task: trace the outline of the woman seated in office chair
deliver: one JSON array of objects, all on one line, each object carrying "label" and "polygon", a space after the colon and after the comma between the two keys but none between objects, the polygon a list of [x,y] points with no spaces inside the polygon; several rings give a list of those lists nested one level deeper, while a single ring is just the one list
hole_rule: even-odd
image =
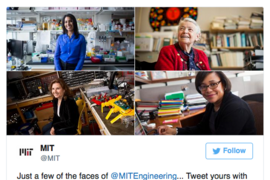
[{"label": "woman seated in office chair", "polygon": [[255,124],[253,114],[247,103],[245,101],[231,93],[231,83],[230,81],[223,72],[198,72],[195,81],[196,90],[209,102],[206,107],[206,110],[202,120],[198,125],[193,127],[177,128],[171,128],[167,126],[159,126],[158,131],[160,135],[179,135],[183,134],[188,135],[202,134],[207,135],[252,135],[256,134]]},{"label": "woman seated in office chair", "polygon": [[178,42],[173,45],[163,47],[160,52],[158,60],[155,66],[155,70],[210,70],[208,59],[203,51],[192,48],[193,44],[200,39],[201,31],[199,26],[196,21],[190,18],[186,18],[181,20],[178,28]]},{"label": "woman seated in office chair", "polygon": [[83,35],[79,34],[76,18],[71,14],[68,14],[63,17],[62,22],[63,34],[58,37],[55,52],[54,59],[55,69],[58,70],[81,70],[83,66],[86,50],[86,41]]},{"label": "woman seated in office chair", "polygon": [[53,122],[50,123],[43,127],[42,131],[44,135],[59,135],[76,134],[77,130],[79,115],[78,108],[76,103],[71,94],[71,92],[68,87],[64,81],[64,80],[59,78],[52,81],[49,87],[49,89],[53,97],[53,105],[54,113]]}]

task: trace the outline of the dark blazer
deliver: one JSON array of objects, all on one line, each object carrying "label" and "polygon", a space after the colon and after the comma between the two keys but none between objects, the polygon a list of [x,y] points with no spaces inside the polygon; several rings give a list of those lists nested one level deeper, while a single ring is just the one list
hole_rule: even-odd
[{"label": "dark blazer", "polygon": [[76,103],[74,99],[70,97],[64,97],[61,102],[60,109],[60,113],[59,111],[60,117],[57,114],[57,109],[58,99],[54,99],[53,102],[54,113],[53,122],[52,126],[54,127],[55,131],[61,130],[61,129],[66,131],[68,135],[69,134],[76,134],[77,130],[79,115],[78,108]]},{"label": "dark blazer", "polygon": [[[215,120],[215,127],[216,135],[255,135],[256,133],[254,117],[252,112],[248,105],[245,101],[229,92],[230,93],[225,93],[217,116]],[[178,134],[203,134],[208,135],[212,134],[210,130],[209,124],[209,120],[215,104],[210,103],[207,104],[205,113],[201,122],[197,126],[182,128],[178,128]]]}]

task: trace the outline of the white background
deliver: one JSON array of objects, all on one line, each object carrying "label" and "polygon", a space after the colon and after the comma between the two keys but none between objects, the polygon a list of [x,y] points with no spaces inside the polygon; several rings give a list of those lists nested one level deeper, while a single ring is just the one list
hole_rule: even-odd
[{"label": "white background", "polygon": [[[161,136],[143,136],[139,137],[131,136],[101,136],[83,136],[53,137],[35,136],[31,137],[27,136],[7,136],[7,145],[8,151],[7,156],[8,160],[7,167],[8,167],[7,174],[8,180],[15,180],[20,172],[24,174],[33,173],[39,174],[42,172],[60,174],[60,172],[78,174],[81,172],[86,173],[103,173],[124,172],[155,173],[162,174],[171,173],[187,179],[186,172],[198,173],[227,174],[243,172],[248,175],[248,179],[255,180],[259,180],[263,179],[263,152],[261,147],[263,146],[263,136],[257,136],[173,136],[169,137]],[[205,142],[254,142],[254,158],[251,160],[207,160],[205,157]],[[60,155],[59,162],[40,161],[40,157],[43,155]],[[52,152],[40,151],[40,145],[42,141],[45,144],[56,144]],[[19,148],[35,148],[32,152],[32,156],[19,156]]]},{"label": "white background", "polygon": [[[97,173],[114,172],[137,171],[143,173],[151,172],[152,173],[176,173],[181,176],[186,177],[184,172],[189,171],[199,173],[238,173],[243,171],[252,176],[251,180],[261,180],[263,172],[265,180],[269,180],[269,129],[269,114],[266,113],[269,108],[269,82],[267,82],[269,75],[269,40],[269,15],[270,7],[266,5],[267,1],[263,0],[249,1],[238,1],[234,0],[218,1],[209,0],[201,1],[197,0],[181,1],[177,0],[163,1],[137,1],[127,0],[77,1],[51,0],[41,1],[11,0],[9,1],[5,0],[1,2],[1,46],[1,92],[2,96],[1,107],[1,113],[2,117],[0,129],[1,139],[1,146],[0,150],[1,158],[1,170],[0,179],[6,179],[6,173],[10,171],[14,172],[14,176],[18,174],[17,169],[26,172],[30,171],[39,173],[43,171],[54,173],[64,172],[77,173],[81,171],[85,173]],[[235,136],[223,137],[196,136],[160,137],[137,137],[125,136],[103,137],[86,136],[74,137],[27,137],[23,136],[19,137],[14,136],[6,138],[6,69],[5,60],[6,44],[5,40],[6,30],[6,6],[14,7],[25,6],[51,6],[55,7],[60,6],[133,6],[141,7],[162,6],[184,6],[207,7],[224,6],[241,7],[245,6],[254,7],[264,7],[264,43],[265,74],[264,107],[265,111],[264,122],[264,137],[260,136],[252,137]],[[254,154],[254,161],[205,161],[204,146],[206,142],[217,141],[222,140],[226,142],[239,141],[253,142],[255,147],[259,149],[259,153]],[[63,161],[56,163],[43,163],[37,160],[36,154],[31,161],[25,161],[23,166],[21,166],[21,159],[17,158],[18,151],[18,147],[23,145],[39,147],[41,143],[56,144],[55,152],[62,154]],[[10,156],[6,163],[6,151],[8,151]],[[260,148],[264,148],[264,161],[262,161],[263,154]],[[261,170],[262,163],[264,163],[264,172]],[[9,171],[6,171],[7,164]],[[261,145],[262,141],[266,144]],[[8,149],[5,148],[8,143]],[[255,176],[255,170],[258,175]],[[68,148],[72,148],[71,152]],[[193,157],[197,157],[194,161]]]}]

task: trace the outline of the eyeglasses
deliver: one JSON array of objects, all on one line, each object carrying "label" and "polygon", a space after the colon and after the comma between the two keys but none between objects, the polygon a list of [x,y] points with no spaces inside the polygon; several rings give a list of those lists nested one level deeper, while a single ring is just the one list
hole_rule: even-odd
[{"label": "eyeglasses", "polygon": [[187,27],[181,26],[179,29],[179,31],[185,31],[187,28],[189,32],[193,32],[194,31],[191,27]]},{"label": "eyeglasses", "polygon": [[209,86],[210,89],[214,89],[217,88],[219,84],[221,81],[218,82],[209,84],[210,85],[203,85],[199,86],[200,91],[206,91]]}]

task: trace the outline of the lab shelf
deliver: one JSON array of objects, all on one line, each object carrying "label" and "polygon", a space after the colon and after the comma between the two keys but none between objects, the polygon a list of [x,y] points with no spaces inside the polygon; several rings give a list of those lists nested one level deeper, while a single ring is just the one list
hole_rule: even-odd
[{"label": "lab shelf", "polygon": [[34,33],[38,31],[35,30],[7,30],[7,33]]}]

